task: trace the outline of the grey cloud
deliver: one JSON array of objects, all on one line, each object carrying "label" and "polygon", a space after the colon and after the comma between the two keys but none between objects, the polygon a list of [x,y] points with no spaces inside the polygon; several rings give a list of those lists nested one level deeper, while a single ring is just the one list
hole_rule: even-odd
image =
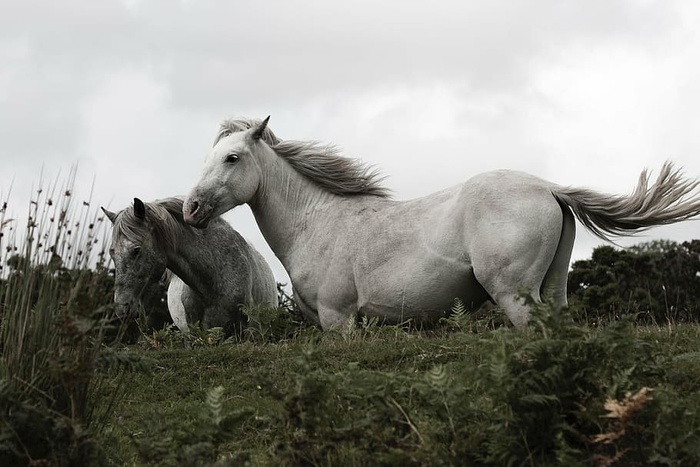
[{"label": "grey cloud", "polygon": [[574,40],[621,40],[637,44],[664,34],[676,13],[666,2],[653,2],[639,8],[635,2],[560,2],[552,0],[533,2],[506,1],[486,2],[358,2],[328,3],[311,1],[225,2],[202,1],[173,3],[165,0],[136,2],[131,10],[122,2],[89,2],[74,0],[66,2],[13,2],[4,7],[0,37],[26,37],[31,51],[29,60],[42,68],[39,74],[65,76],[65,82],[42,84],[70,95],[89,87],[91,76],[126,66],[151,68],[172,90],[173,105],[192,108],[248,106],[253,103],[298,105],[315,95],[340,90],[349,94],[370,86],[437,80],[466,83],[472,88],[491,92],[526,86],[532,61]]},{"label": "grey cloud", "polygon": [[175,103],[190,108],[217,106],[223,99],[240,105],[287,102],[295,106],[314,95],[339,89],[351,93],[371,86],[422,81],[426,79],[468,83],[470,87],[490,92],[527,86],[529,68],[533,61],[574,41],[616,40],[642,46],[651,38],[655,40],[667,33],[676,12],[664,2],[654,2],[642,8],[622,2],[549,2],[462,2],[429,4],[424,2],[348,2],[331,4],[318,2],[235,2],[229,3],[193,2],[167,15],[162,14],[170,3],[148,2],[137,16],[150,32],[147,52],[151,61],[163,63],[163,79],[172,86]]}]

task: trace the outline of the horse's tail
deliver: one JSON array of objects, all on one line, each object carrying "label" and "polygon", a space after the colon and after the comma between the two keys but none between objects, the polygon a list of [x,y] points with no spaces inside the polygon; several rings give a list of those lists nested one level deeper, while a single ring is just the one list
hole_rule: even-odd
[{"label": "horse's tail", "polygon": [[690,180],[683,177],[681,171],[674,168],[672,162],[665,162],[655,182],[649,187],[649,176],[645,169],[641,174],[637,186],[630,196],[607,195],[589,189],[557,186],[552,189],[552,193],[561,204],[569,206],[578,220],[593,233],[604,240],[611,241],[610,236],[624,236],[656,226],[670,224],[689,219],[700,215],[700,193],[694,192],[700,185],[700,180]]}]

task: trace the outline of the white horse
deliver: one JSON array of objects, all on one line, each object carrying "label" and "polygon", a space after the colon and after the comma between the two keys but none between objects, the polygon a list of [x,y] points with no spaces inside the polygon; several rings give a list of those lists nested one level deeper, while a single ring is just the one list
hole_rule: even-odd
[{"label": "white horse", "polygon": [[575,217],[603,240],[700,215],[700,200],[695,190],[700,182],[685,179],[667,162],[651,187],[646,172],[642,172],[638,186],[630,196],[605,195],[588,189],[564,187],[521,172],[502,170],[480,174],[459,185],[411,201],[391,201],[376,172],[352,159],[341,157],[334,148],[312,142],[281,141],[267,127],[268,120],[231,120],[223,122],[197,182],[182,206],[185,222],[203,228],[211,219],[245,202],[250,206],[263,235],[288,272],[299,307],[326,330],[361,315],[396,323],[411,318],[434,318],[441,316],[458,298],[475,308],[490,299],[502,308],[515,326],[524,326],[528,320],[528,306],[518,296],[523,290],[539,301],[544,293],[560,307],[566,306],[566,279],[575,236]]},{"label": "white horse", "polygon": [[146,204],[136,197],[133,206],[116,213],[102,209],[113,224],[110,253],[115,263],[115,300],[118,316],[126,318],[134,314],[136,304],[145,288],[151,283],[160,279],[167,270],[172,272],[168,290],[168,307],[174,322],[185,333],[189,325],[199,321],[203,328],[223,327],[228,334],[236,333],[245,320],[240,307],[250,303],[264,303],[277,306],[277,289],[273,273],[261,254],[224,220],[220,218],[214,219],[208,229],[196,229],[184,223],[182,216],[182,198],[169,198]]}]

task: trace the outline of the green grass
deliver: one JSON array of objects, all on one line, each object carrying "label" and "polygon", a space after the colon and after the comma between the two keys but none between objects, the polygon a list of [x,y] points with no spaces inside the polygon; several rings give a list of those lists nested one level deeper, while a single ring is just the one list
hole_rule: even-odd
[{"label": "green grass", "polygon": [[[398,328],[368,328],[354,334],[303,331],[283,342],[241,342],[191,348],[162,348],[143,352],[156,362],[151,375],[134,378],[111,424],[106,452],[114,465],[205,465],[224,458],[236,466],[248,461],[253,465],[518,465],[604,465],[618,454],[620,465],[655,462],[668,465],[688,465],[689,459],[700,460],[700,325],[587,329],[563,324],[556,319],[539,329],[522,332],[511,329],[488,330],[477,333],[450,332],[442,328],[430,333],[406,332]],[[606,402],[619,404],[645,387],[653,388],[650,398],[625,420],[607,417]],[[214,388],[220,388],[219,424],[215,424],[206,398]],[[625,432],[608,443],[594,441],[596,436]],[[532,376],[548,374],[539,381]]]}]

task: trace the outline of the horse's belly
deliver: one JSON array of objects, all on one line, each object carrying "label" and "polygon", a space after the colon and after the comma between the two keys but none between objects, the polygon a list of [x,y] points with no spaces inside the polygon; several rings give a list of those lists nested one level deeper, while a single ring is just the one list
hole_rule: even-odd
[{"label": "horse's belly", "polygon": [[411,272],[396,270],[391,274],[380,276],[372,274],[370,279],[358,292],[358,307],[360,314],[387,320],[391,322],[400,322],[410,318],[425,320],[439,319],[454,306],[455,299],[459,299],[469,308],[475,309],[488,299],[488,295],[476,280],[470,266],[465,264],[458,267],[444,268],[423,268]]}]

